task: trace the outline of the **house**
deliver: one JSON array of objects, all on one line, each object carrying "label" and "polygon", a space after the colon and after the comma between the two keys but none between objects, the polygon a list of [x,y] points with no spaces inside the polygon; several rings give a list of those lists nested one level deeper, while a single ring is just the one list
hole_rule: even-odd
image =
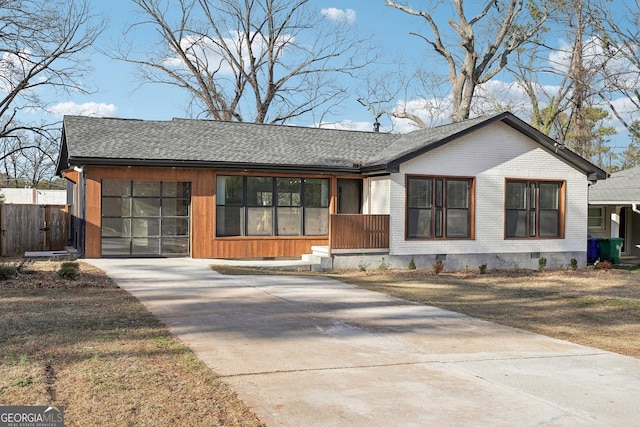
[{"label": "house", "polygon": [[360,261],[375,265],[384,258],[391,266],[406,267],[411,258],[420,269],[440,258],[450,270],[487,264],[489,268],[536,268],[540,257],[546,257],[549,267],[569,264],[572,257],[585,265],[587,245],[587,199],[589,183],[606,178],[606,172],[558,144],[508,112],[406,134],[390,134],[201,120],[149,121],[69,116],[64,118],[58,172],[72,182],[76,225],[73,240],[85,257],[129,256],[190,256],[196,258],[266,258],[297,257],[314,251],[330,256],[334,267],[357,266]]},{"label": "house", "polygon": [[590,236],[600,238],[623,237],[622,256],[640,257],[640,166],[613,173],[606,181],[599,182],[589,187],[589,203],[588,232]]}]

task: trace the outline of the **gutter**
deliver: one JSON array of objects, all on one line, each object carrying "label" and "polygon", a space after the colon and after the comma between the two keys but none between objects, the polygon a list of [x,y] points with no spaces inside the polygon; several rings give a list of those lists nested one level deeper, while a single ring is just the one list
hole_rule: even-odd
[{"label": "gutter", "polygon": [[356,164],[349,166],[300,165],[290,164],[269,164],[216,162],[192,160],[167,160],[145,159],[101,159],[81,157],[73,157],[68,160],[68,164],[82,165],[83,168],[88,165],[99,166],[138,166],[151,167],[180,168],[201,168],[223,170],[242,170],[280,172],[284,171],[323,174],[333,174],[337,173],[352,174],[360,174],[360,165]]}]

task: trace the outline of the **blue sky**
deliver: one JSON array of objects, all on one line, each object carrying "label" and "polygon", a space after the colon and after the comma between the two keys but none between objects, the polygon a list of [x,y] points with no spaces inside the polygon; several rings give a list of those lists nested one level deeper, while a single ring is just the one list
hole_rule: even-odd
[{"label": "blue sky", "polygon": [[[92,72],[85,79],[87,85],[96,88],[96,92],[90,95],[75,94],[57,98],[50,108],[58,119],[64,114],[83,114],[152,120],[169,120],[174,117],[185,117],[185,94],[169,87],[158,85],[143,85],[134,75],[134,67],[128,64],[110,59],[98,53],[91,53]],[[315,0],[318,10],[335,8],[337,13],[344,13],[342,25],[356,25],[359,32],[371,35],[371,40],[385,51],[383,60],[392,65],[402,57],[410,67],[420,63],[432,70],[443,70],[442,64],[425,42],[409,34],[410,30],[421,32],[424,28],[421,20],[386,6],[384,0]],[[99,40],[99,47],[109,50],[121,37],[126,24],[142,20],[131,0],[90,0],[95,14],[102,15],[109,20],[108,28]],[[343,122],[345,127],[370,131],[373,118],[368,109],[357,102],[355,93],[340,114],[330,118],[332,122]],[[490,90],[509,94],[512,105],[525,109],[528,99],[509,85],[511,80],[504,72],[497,77]],[[136,43],[144,44],[154,36],[150,33],[138,32]],[[396,132],[406,132],[413,128],[406,123],[398,122],[392,130]],[[288,123],[304,126],[318,125],[307,119]],[[435,18],[443,22],[442,27],[449,27],[444,23],[448,17],[446,11]],[[562,39],[551,40],[551,45],[561,45]],[[391,130],[388,118],[382,130]],[[376,69],[382,73],[385,66],[380,64]],[[466,2],[465,7],[473,7],[474,2]],[[325,11],[327,19],[335,15]],[[397,102],[404,101],[398,97]]]},{"label": "blue sky", "polygon": [[[85,79],[87,85],[96,87],[97,92],[90,95],[75,94],[64,99],[60,98],[52,110],[59,114],[92,114],[151,120],[166,120],[175,117],[184,117],[185,98],[182,93],[170,87],[158,85],[140,85],[141,81],[134,76],[134,69],[132,65],[110,59],[98,53],[91,55],[92,72]],[[425,49],[425,44],[407,34],[407,26],[411,21],[416,22],[403,14],[384,5],[384,1],[360,0],[342,0],[334,2],[318,1],[322,8],[336,8],[354,15],[355,22],[349,22],[350,25],[357,25],[360,31],[371,34],[377,44],[386,48],[389,52],[383,59],[390,62],[391,51],[396,55],[402,51],[413,58]],[[135,6],[128,0],[92,0],[94,14],[103,14],[110,21],[107,29],[99,40],[100,47],[107,50],[120,38],[127,23],[137,19]],[[353,105],[343,117],[335,117],[336,120],[364,121],[370,129],[371,115],[364,106],[357,103],[354,94]],[[313,123],[293,123],[305,126]],[[149,40],[154,35],[148,34]],[[141,44],[147,40],[140,40]]]}]

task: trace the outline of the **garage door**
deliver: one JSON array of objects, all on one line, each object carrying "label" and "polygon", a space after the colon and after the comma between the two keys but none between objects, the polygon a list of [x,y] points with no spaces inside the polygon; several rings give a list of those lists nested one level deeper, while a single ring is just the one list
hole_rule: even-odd
[{"label": "garage door", "polygon": [[143,181],[103,180],[102,185],[102,223],[101,227],[102,245],[102,256],[189,256],[190,183],[169,181]]}]

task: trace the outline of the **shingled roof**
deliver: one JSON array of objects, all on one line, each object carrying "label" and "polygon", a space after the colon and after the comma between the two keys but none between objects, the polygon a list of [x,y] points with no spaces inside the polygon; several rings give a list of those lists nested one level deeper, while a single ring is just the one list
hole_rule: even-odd
[{"label": "shingled roof", "polygon": [[605,181],[599,182],[589,187],[589,204],[608,204],[621,205],[636,204],[640,203],[640,166],[612,173],[610,177]]},{"label": "shingled roof", "polygon": [[[494,122],[501,121],[528,135],[551,151],[555,142],[507,112],[404,134],[352,131],[205,120],[176,119],[169,121],[147,121],[126,119],[64,116],[60,157],[58,161],[58,173],[72,166],[99,165],[180,167],[249,168],[255,170],[282,170],[333,171],[355,173],[384,173],[397,170],[400,163],[442,145],[451,140]],[[605,176],[604,172],[568,150],[558,155],[590,175]]]}]

